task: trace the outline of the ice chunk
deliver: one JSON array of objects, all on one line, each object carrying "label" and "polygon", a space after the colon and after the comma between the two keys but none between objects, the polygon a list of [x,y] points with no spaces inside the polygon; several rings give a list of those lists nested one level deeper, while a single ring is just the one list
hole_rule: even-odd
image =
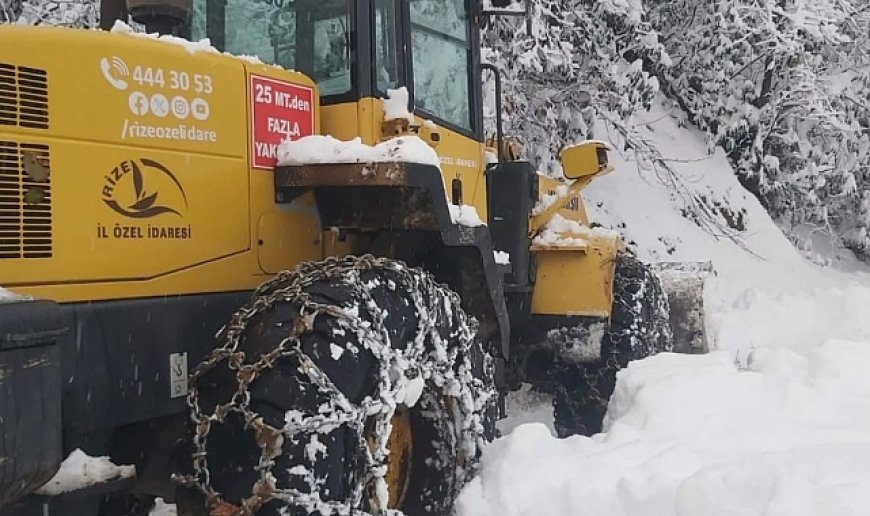
[{"label": "ice chunk", "polygon": [[130,465],[120,466],[113,464],[107,456],[95,457],[89,456],[80,449],[76,449],[64,460],[55,476],[36,491],[37,494],[54,496],[63,493],[77,490],[118,478],[128,478],[135,475],[135,466]]}]

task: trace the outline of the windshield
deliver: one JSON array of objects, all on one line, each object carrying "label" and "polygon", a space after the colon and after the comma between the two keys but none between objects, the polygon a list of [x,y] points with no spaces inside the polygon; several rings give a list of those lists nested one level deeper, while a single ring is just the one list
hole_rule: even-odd
[{"label": "windshield", "polygon": [[339,95],[350,92],[352,88],[351,68],[349,47],[350,21],[348,0],[194,0],[194,13],[191,28],[191,37],[195,40],[207,37],[220,49],[235,55],[257,56],[263,62],[302,72],[316,81],[322,96]]}]

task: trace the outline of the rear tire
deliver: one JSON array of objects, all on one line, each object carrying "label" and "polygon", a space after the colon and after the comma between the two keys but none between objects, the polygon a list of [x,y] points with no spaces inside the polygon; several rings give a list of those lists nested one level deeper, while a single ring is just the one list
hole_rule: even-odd
[{"label": "rear tire", "polygon": [[561,437],[578,434],[591,435],[601,431],[609,400],[614,390],[617,372],[628,365],[630,361],[644,358],[663,351],[670,351],[672,344],[671,332],[668,320],[668,300],[660,280],[651,267],[627,252],[621,252],[617,255],[614,277],[614,290],[611,323],[604,333],[601,343],[601,359],[593,363],[579,364],[563,362],[557,364],[555,369],[554,414],[554,424],[557,434]]},{"label": "rear tire", "polygon": [[476,321],[461,310],[459,296],[435,282],[428,274],[395,261],[365,256],[303,264],[262,285],[247,305],[238,311],[220,334],[220,345],[194,373],[188,402],[193,422],[189,438],[193,457],[178,498],[179,514],[217,513],[245,508],[244,515],[378,513],[385,502],[387,444],[394,412],[410,410],[411,462],[397,490],[404,490],[404,504],[394,508],[410,514],[448,514],[458,491],[474,472],[482,447],[494,423],[486,416],[495,399],[492,361],[476,339]]}]

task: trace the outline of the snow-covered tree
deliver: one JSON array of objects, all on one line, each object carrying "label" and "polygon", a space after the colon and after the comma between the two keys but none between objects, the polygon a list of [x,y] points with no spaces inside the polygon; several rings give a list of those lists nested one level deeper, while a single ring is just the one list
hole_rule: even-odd
[{"label": "snow-covered tree", "polygon": [[83,28],[94,28],[99,26],[100,0],[0,0],[0,23],[14,23],[26,25],[37,25],[60,26]]},{"label": "snow-covered tree", "polygon": [[[657,147],[635,124],[635,115],[648,110],[659,91],[658,79],[651,72],[669,68],[671,60],[660,42],[658,33],[649,21],[642,0],[528,0],[529,18],[497,18],[484,31],[485,59],[499,66],[504,76],[503,96],[506,134],[520,138],[523,158],[532,161],[540,170],[555,176],[561,175],[558,153],[564,145],[585,139],[600,138],[610,141],[653,180],[657,180],[668,188],[675,203],[687,218],[713,235],[738,241],[742,227],[731,223],[722,213],[704,204],[711,199],[696,195],[683,181]],[[608,131],[606,135],[593,134],[593,124]],[[485,105],[490,109],[494,103],[490,96]],[[491,135],[493,117],[488,117]]]},{"label": "snow-covered tree", "polygon": [[668,64],[655,32],[647,21],[641,0],[528,0],[531,13],[530,19],[501,17],[492,19],[483,33],[486,59],[500,68],[504,75],[504,113],[507,132],[520,138],[526,158],[553,174],[561,172],[556,157],[561,147],[568,143],[593,136],[590,129],[595,110],[605,110],[627,121],[637,111],[648,107],[658,90],[658,80],[644,68],[644,63]]},{"label": "snow-covered tree", "polygon": [[857,248],[870,247],[866,234],[869,216],[860,217],[870,183],[868,171],[866,54],[868,9],[864,0],[838,0],[811,2],[804,0],[673,0],[648,2],[651,22],[660,31],[661,39],[674,65],[657,69],[664,91],[679,103],[697,126],[708,133],[710,145],[720,145],[727,151],[744,184],[759,197],[775,217],[788,227],[807,225],[821,227]]},{"label": "snow-covered tree", "polygon": [[21,0],[0,0],[0,23],[6,23],[15,21],[19,18],[23,6]]},{"label": "snow-covered tree", "polygon": [[849,185],[855,215],[843,229],[843,234],[846,244],[865,258],[870,258],[870,2],[861,7],[841,24],[842,33],[850,39],[840,53],[834,56],[832,67],[837,73],[832,75],[836,85],[840,86],[836,100],[837,107],[841,110],[854,136],[851,140],[851,152],[843,158],[848,163],[848,167],[855,170]]}]

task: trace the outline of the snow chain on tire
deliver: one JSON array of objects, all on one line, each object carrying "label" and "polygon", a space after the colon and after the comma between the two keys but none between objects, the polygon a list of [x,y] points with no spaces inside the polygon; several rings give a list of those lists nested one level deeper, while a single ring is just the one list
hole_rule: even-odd
[{"label": "snow chain on tire", "polygon": [[[210,482],[208,443],[210,433],[232,417],[242,417],[245,432],[251,432],[259,449],[258,478],[234,514],[252,515],[270,501],[324,515],[401,514],[387,509],[385,474],[391,418],[413,384],[436,388],[450,396],[447,410],[452,410],[460,443],[457,452],[465,457],[464,469],[456,474],[469,479],[484,442],[485,411],[495,395],[491,379],[492,360],[485,354],[486,375],[475,375],[470,351],[476,343],[477,322],[460,308],[459,295],[436,283],[430,275],[391,259],[350,256],[300,264],[293,271],[285,271],[259,287],[246,305],[238,310],[218,335],[220,344],[192,373],[187,401],[194,428],[192,439],[192,474],[177,476],[179,483],[202,493],[210,510],[229,502]],[[340,427],[351,429],[353,460],[344,466],[348,486],[342,499],[323,499],[313,469],[307,473],[307,489],[279,487],[275,467],[285,442],[296,443],[301,436],[324,435]],[[359,402],[354,404],[304,350],[301,338],[312,331],[319,318],[327,318],[357,336],[357,343],[375,358],[373,389]],[[298,376],[313,385],[327,400],[311,410],[286,413],[284,427],[269,425],[251,406],[251,385],[280,360],[296,360]],[[388,315],[371,297],[372,279],[361,281],[361,275],[382,271],[378,281],[391,291],[403,291],[419,317],[415,335],[401,343],[392,342],[384,323]],[[286,302],[294,305],[299,315],[287,329],[286,337],[273,350],[248,358],[242,348],[252,318]],[[225,402],[215,404],[212,411],[205,410],[197,380],[219,367],[228,368],[237,386]],[[306,289],[319,282],[333,282],[349,289],[350,297],[346,302],[331,304]],[[424,409],[432,410],[424,395]],[[445,326],[451,332],[444,338]]]}]

